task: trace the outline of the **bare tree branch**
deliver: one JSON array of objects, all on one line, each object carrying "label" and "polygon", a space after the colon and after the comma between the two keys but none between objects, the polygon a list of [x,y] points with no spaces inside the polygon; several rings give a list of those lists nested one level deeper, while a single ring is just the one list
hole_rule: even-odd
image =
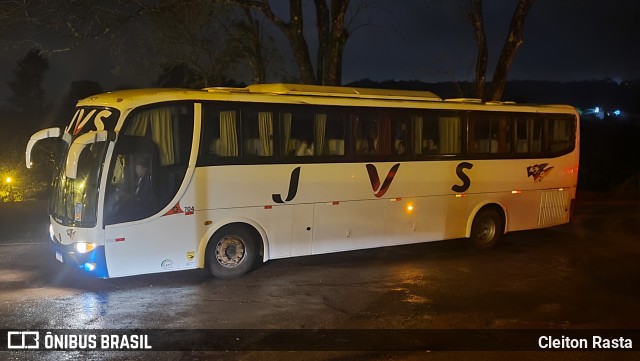
[{"label": "bare tree branch", "polygon": [[491,93],[488,100],[501,100],[507,80],[509,70],[516,52],[523,43],[523,36],[524,22],[529,10],[536,0],[520,0],[515,10],[512,18],[508,37],[503,47],[493,76]]},{"label": "bare tree branch", "polygon": [[474,31],[477,47],[477,54],[475,74],[475,88],[477,96],[483,100],[485,97],[486,76],[488,60],[488,48],[484,25],[482,9],[482,0],[471,0],[471,10],[465,8],[465,14],[470,21]]}]

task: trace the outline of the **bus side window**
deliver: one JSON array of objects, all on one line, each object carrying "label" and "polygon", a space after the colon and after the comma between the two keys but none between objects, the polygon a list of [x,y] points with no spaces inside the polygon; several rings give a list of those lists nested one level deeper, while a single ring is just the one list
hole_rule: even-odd
[{"label": "bus side window", "polygon": [[285,112],[280,113],[281,135],[281,147],[285,156],[293,156],[300,157],[330,155],[339,155],[344,154],[344,125],[342,120],[333,114],[320,110],[314,110],[311,109],[303,111]]},{"label": "bus side window", "polygon": [[274,152],[273,133],[274,118],[272,112],[254,111],[248,110],[243,112],[243,154],[249,156],[255,156],[264,157],[273,156]]},{"label": "bus side window", "polygon": [[282,147],[285,156],[310,156],[314,154],[314,147],[313,126],[312,115],[308,112],[282,112],[280,115]]},{"label": "bus side window", "polygon": [[546,117],[547,137],[547,152],[554,153],[563,152],[571,150],[574,144],[575,120],[573,117],[560,116],[556,115],[551,115]]},{"label": "bus side window", "polygon": [[358,113],[351,115],[351,120],[354,125],[355,151],[355,155],[363,155],[378,154],[378,126],[379,122],[377,114],[373,113]]},{"label": "bus side window", "polygon": [[432,152],[434,146],[439,154],[459,154],[461,151],[461,117],[457,114],[440,114],[438,117],[438,142],[436,142],[432,145],[427,141],[427,146]]},{"label": "bus side window", "polygon": [[515,152],[521,154],[539,154],[542,150],[543,126],[542,119],[538,117],[519,117],[515,122],[515,128],[514,132],[515,138]]},{"label": "bus side window", "polygon": [[[343,113],[333,112],[327,112],[327,114],[316,114],[316,119],[318,119],[316,127],[316,137],[319,139],[323,139],[323,147],[318,153],[318,155],[322,155],[341,156],[345,154],[345,123]],[[318,115],[324,115],[327,119],[322,126],[322,117]]]},{"label": "bus side window", "polygon": [[459,154],[461,150],[461,118],[459,114],[455,113],[428,112],[418,114],[414,114],[411,118],[413,130],[413,148],[414,154],[425,155],[448,154]]},{"label": "bus side window", "polygon": [[490,112],[482,113],[477,112],[470,115],[469,138],[469,149],[471,153],[508,154],[511,152],[511,133],[510,118],[508,114],[502,114]]},{"label": "bus side window", "polygon": [[399,113],[395,113],[391,115],[391,130],[388,135],[391,137],[391,148],[392,154],[401,155],[407,153],[407,120]]},{"label": "bus side window", "polygon": [[211,156],[224,157],[234,157],[239,155],[238,136],[238,111],[234,110],[220,110],[206,105],[203,110],[203,146],[206,150],[205,153]]}]

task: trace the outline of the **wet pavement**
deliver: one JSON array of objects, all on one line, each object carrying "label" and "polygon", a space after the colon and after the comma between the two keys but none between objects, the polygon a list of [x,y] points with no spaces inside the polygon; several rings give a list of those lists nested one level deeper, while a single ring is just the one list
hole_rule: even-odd
[{"label": "wet pavement", "polygon": [[[103,280],[85,278],[57,264],[46,243],[46,218],[43,203],[0,208],[0,328],[13,330],[36,329],[250,329],[264,330],[375,329],[640,329],[640,238],[637,231],[640,225],[640,200],[593,194],[581,194],[571,224],[553,228],[508,234],[497,249],[482,252],[471,249],[466,239],[271,261],[240,279],[217,279],[200,270]],[[253,350],[249,351],[160,353],[152,352],[2,352],[1,359],[127,359],[268,360],[394,360],[450,359],[511,360],[515,354],[519,359],[536,360],[556,359],[577,360],[640,359],[640,345],[634,345],[635,352],[480,352],[302,351],[292,352]]]}]

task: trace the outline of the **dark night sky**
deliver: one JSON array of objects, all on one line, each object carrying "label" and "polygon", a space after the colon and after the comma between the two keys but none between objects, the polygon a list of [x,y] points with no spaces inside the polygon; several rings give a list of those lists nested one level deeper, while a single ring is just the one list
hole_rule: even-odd
[{"label": "dark night sky", "polygon": [[[572,81],[610,78],[617,81],[640,79],[640,2],[633,0],[539,0],[533,5],[525,24],[524,43],[517,54],[510,72],[510,79]],[[344,53],[343,83],[366,78],[377,80],[419,80],[428,82],[473,80],[476,47],[471,27],[462,14],[459,0],[379,0],[376,6],[368,8],[359,19],[369,25],[358,28],[349,39]],[[76,80],[97,80],[106,91],[120,84],[148,87],[157,75],[133,64],[121,66],[118,74],[114,74],[114,62],[108,49],[97,41],[72,51],[54,55],[50,60],[50,70],[45,81],[45,88],[50,99],[55,100],[66,93],[70,82]],[[490,51],[490,72],[505,38],[516,0],[485,0],[484,12]],[[0,99],[7,98],[8,90],[4,82],[11,78],[16,60],[23,56],[27,48],[14,51],[4,51],[0,61]],[[307,21],[307,25],[312,26],[313,21]],[[289,75],[296,75],[293,69]]]}]

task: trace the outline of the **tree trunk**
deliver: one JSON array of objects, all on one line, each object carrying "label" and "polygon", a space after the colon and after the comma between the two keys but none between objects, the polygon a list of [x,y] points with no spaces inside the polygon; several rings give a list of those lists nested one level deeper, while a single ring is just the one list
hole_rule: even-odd
[{"label": "tree trunk", "polygon": [[488,54],[487,42],[484,27],[482,8],[482,0],[472,0],[472,7],[471,11],[467,12],[467,16],[471,22],[474,29],[477,47],[476,74],[475,84],[476,96],[484,100],[485,98],[486,72],[487,72]]},{"label": "tree trunk", "polygon": [[285,32],[291,44],[292,50],[300,71],[301,82],[307,84],[315,84],[316,80],[314,75],[309,53],[309,49],[306,41],[304,37],[304,25],[301,0],[290,0],[290,21],[288,25],[285,29]]},{"label": "tree trunk", "polygon": [[262,83],[266,83],[266,67],[263,56],[262,47],[262,42],[259,21],[254,18],[249,8],[243,7],[245,15],[249,24],[250,34],[251,54],[251,58],[249,62],[254,72],[254,83],[258,84]]},{"label": "tree trunk", "polygon": [[325,64],[326,48],[329,42],[330,34],[329,24],[330,22],[330,14],[326,2],[323,0],[315,0],[314,2],[316,9],[316,25],[318,36],[318,44],[316,71],[316,78],[320,84],[325,84]]},{"label": "tree trunk", "polygon": [[299,69],[301,82],[307,84],[315,84],[316,82],[310,57],[307,43],[304,37],[304,27],[303,14],[301,0],[290,0],[290,22],[285,22],[273,12],[268,0],[260,1],[238,1],[239,4],[245,7],[252,7],[258,9],[283,32],[288,39]]},{"label": "tree trunk", "polygon": [[342,63],[344,48],[349,35],[345,23],[345,16],[350,0],[331,0],[331,5],[329,10],[326,0],[314,0],[316,12],[316,22],[318,37],[317,67],[315,73],[310,58],[308,45],[304,37],[304,26],[301,0],[290,0],[290,21],[286,23],[274,14],[268,0],[242,1],[236,0],[241,6],[257,8],[262,11],[266,17],[282,30],[288,39],[299,69],[301,82],[307,84],[341,85],[341,79]]},{"label": "tree trunk", "polygon": [[[325,50],[324,57],[324,76],[323,83],[327,85],[341,85],[341,76],[344,48],[349,35],[345,25],[345,15],[349,4],[349,0],[332,0],[331,5],[331,28],[328,43],[324,46]],[[323,0],[315,0],[318,1],[325,1]]]},{"label": "tree trunk", "polygon": [[498,101],[502,98],[508,75],[509,70],[516,52],[523,42],[523,31],[525,18],[528,12],[535,0],[520,0],[514,12],[511,22],[508,37],[502,49],[493,77],[491,89],[488,99],[492,101]]}]

